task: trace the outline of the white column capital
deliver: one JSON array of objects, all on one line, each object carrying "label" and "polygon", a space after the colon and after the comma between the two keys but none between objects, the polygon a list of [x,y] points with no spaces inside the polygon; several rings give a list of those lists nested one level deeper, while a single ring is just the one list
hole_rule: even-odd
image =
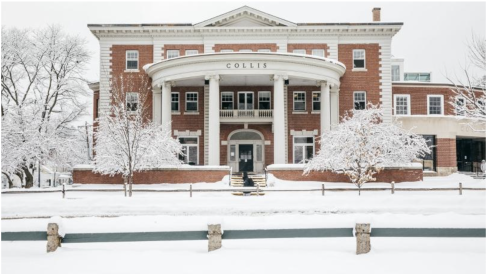
[{"label": "white column capital", "polygon": [[205,80],[215,80],[219,81],[221,79],[219,74],[214,74],[210,75],[206,75],[205,77]]},{"label": "white column capital", "polygon": [[169,88],[177,86],[175,85],[177,84],[173,81],[163,81],[161,85],[162,86],[166,87],[164,88]]},{"label": "white column capital", "polygon": [[288,80],[288,76],[286,75],[282,75],[274,74],[276,75],[272,75],[274,76],[272,77],[274,81],[284,80]]},{"label": "white column capital", "polygon": [[161,86],[155,85],[157,86],[154,86],[152,90],[153,94],[161,94],[162,92]]},{"label": "white column capital", "polygon": [[327,83],[327,81],[325,80],[317,80],[316,82],[316,86],[319,87],[322,85],[326,85]]}]

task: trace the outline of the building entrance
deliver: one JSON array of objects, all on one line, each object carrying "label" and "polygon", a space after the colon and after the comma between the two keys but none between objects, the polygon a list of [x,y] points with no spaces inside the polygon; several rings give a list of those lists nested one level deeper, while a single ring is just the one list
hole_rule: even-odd
[{"label": "building entrance", "polygon": [[239,171],[242,172],[246,171],[248,172],[252,172],[254,171],[253,162],[253,145],[239,145]]}]

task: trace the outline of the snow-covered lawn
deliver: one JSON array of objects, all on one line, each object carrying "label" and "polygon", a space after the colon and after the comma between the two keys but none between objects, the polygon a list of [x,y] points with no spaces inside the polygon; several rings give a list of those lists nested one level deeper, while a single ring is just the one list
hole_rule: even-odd
[{"label": "snow-covered lawn", "polygon": [[127,243],[108,243],[66,244],[55,253],[46,254],[46,242],[2,242],[2,273],[31,274],[29,273],[71,274],[102,273],[213,273],[217,274],[238,273],[348,273],[400,274],[423,273],[435,273],[450,274],[467,273],[472,274],[485,273],[485,239],[407,238],[372,238],[372,251],[368,254],[355,256],[355,238],[305,238],[299,239],[233,240],[224,241],[222,249],[207,253],[207,241],[151,242]]}]

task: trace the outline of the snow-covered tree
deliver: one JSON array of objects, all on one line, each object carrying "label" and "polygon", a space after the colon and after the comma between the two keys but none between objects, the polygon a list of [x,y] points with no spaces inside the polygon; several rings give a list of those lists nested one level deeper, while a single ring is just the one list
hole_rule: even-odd
[{"label": "snow-covered tree", "polygon": [[321,136],[319,153],[306,164],[305,174],[315,171],[330,171],[341,174],[345,174],[359,189],[359,196],[361,187],[364,183],[377,180],[373,176],[388,166],[395,166],[409,163],[431,152],[424,138],[402,128],[400,122],[383,123],[384,110],[378,106],[369,104],[365,110],[352,110],[346,113],[336,129],[325,133]]},{"label": "snow-covered tree", "polygon": [[120,174],[129,185],[129,196],[132,197],[132,186],[134,179],[134,172],[141,171],[166,165],[180,165],[178,155],[183,151],[179,141],[172,137],[167,125],[158,125],[152,122],[148,116],[149,112],[147,100],[151,85],[142,77],[133,76],[124,78],[122,76],[111,83],[112,97],[112,102],[109,113],[102,113],[96,122],[97,126],[94,132],[94,172],[112,176]]},{"label": "snow-covered tree", "polygon": [[[22,152],[20,164],[16,159],[6,158],[9,167],[5,169],[2,161],[2,171],[15,169],[25,179],[27,188],[33,186],[33,180],[32,171],[36,162],[50,159],[53,151],[62,149],[60,140],[71,135],[71,123],[81,117],[85,112],[87,105],[83,97],[88,95],[86,84],[82,76],[90,57],[89,53],[86,49],[86,41],[78,37],[67,34],[58,26],[51,26],[35,30],[10,28],[2,27],[2,58],[1,70],[2,100],[1,104],[2,124],[2,136],[8,131],[21,139],[12,140],[12,144],[19,141],[25,149],[7,152],[5,158]],[[2,144],[2,151],[9,151],[9,147]]]}]

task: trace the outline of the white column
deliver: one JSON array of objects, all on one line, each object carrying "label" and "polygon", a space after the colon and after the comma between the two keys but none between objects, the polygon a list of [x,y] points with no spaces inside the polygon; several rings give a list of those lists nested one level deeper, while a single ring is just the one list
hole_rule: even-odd
[{"label": "white column", "polygon": [[161,109],[161,105],[162,101],[161,96],[161,89],[159,86],[155,86],[154,88],[153,86],[153,122],[158,125],[162,124],[161,123],[161,113],[162,115]]},{"label": "white column", "polygon": [[[163,82],[162,87],[162,93],[161,100],[162,98],[161,105],[161,122],[163,126],[168,126],[170,131],[171,129],[171,119],[172,121],[171,112],[171,82]],[[172,135],[172,130],[171,133]]]},{"label": "white column", "polygon": [[212,75],[204,77],[209,81],[209,104],[208,106],[209,110],[208,115],[209,119],[208,136],[208,165],[219,166],[220,164],[220,123],[219,90],[219,82],[220,78],[219,75]]},{"label": "white column", "polygon": [[337,86],[334,86],[330,92],[331,96],[331,110],[331,120],[332,128],[335,129],[339,122],[339,90]]},{"label": "white column", "polygon": [[330,110],[330,91],[328,83],[326,81],[322,81],[320,82],[321,86],[321,96],[320,100],[321,100],[320,120],[321,130],[320,134],[322,134],[325,132],[330,130],[331,121]]},{"label": "white column", "polygon": [[287,78],[287,76],[279,75],[274,75],[274,107],[273,114],[274,154],[274,164],[286,164],[285,157],[285,120],[284,116],[285,112],[284,97],[284,82]]}]

